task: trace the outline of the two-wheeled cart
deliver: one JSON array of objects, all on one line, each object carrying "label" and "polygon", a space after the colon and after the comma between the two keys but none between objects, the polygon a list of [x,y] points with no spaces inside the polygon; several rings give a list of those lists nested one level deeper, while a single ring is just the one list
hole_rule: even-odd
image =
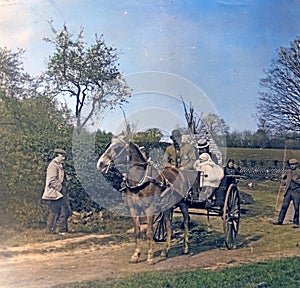
[{"label": "two-wheeled cart", "polygon": [[[184,199],[188,204],[190,208],[195,208],[197,211],[199,208],[199,215],[206,215],[208,218],[212,216],[216,216],[221,217],[223,224],[223,228],[225,244],[229,250],[234,248],[236,241],[239,228],[240,220],[240,197],[237,185],[239,176],[235,175],[228,175],[227,177],[232,177],[233,179],[232,183],[227,187],[223,187],[221,186],[215,189],[212,195],[211,199],[203,201],[199,201],[199,194],[203,187],[200,187],[197,192],[190,190]],[[158,242],[165,241],[167,232],[162,213],[155,218],[154,223],[154,240]],[[206,210],[206,213],[201,213],[200,210],[204,210],[202,209]],[[173,210],[177,207],[175,206],[171,213],[173,214]],[[220,203],[220,194],[222,198]],[[173,215],[170,215],[172,220]]]}]

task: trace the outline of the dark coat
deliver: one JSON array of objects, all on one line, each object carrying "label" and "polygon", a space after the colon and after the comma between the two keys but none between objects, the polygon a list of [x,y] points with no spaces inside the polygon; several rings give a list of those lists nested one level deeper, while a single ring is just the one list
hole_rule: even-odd
[{"label": "dark coat", "polygon": [[284,195],[290,190],[294,192],[294,193],[298,193],[300,196],[300,169],[298,168],[294,169],[296,170],[289,169],[284,175],[283,173],[282,180],[286,181],[285,182],[285,186]]},{"label": "dark coat", "polygon": [[176,147],[172,144],[167,147],[164,155],[163,162],[165,163],[166,167],[171,166],[186,169],[193,169],[194,162],[196,161],[196,156],[195,149],[191,144],[187,143],[180,145],[180,147]]}]

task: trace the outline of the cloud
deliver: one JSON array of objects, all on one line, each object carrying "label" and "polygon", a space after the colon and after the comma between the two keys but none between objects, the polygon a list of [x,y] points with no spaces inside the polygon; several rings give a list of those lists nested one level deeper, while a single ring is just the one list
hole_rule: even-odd
[{"label": "cloud", "polygon": [[28,29],[28,22],[30,18],[30,14],[29,14],[27,9],[25,9],[21,1],[1,1],[0,18],[0,26],[1,32],[0,45],[7,47],[10,49],[14,49],[18,47],[26,47],[32,35],[30,29]]},{"label": "cloud", "polygon": [[31,0],[19,1],[0,0],[0,27],[1,33],[0,42],[0,46],[9,48],[10,49],[23,48],[27,49],[31,44],[35,42],[41,27],[46,25],[47,21],[49,20],[47,15],[52,9],[56,9],[52,2],[48,1]]}]

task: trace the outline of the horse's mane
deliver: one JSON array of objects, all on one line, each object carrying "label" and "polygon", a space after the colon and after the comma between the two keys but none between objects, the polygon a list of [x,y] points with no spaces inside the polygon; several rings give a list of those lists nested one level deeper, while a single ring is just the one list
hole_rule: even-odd
[{"label": "horse's mane", "polygon": [[143,162],[147,162],[148,160],[144,154],[141,151],[139,146],[131,140],[129,140],[124,134],[120,134],[114,137],[114,138],[121,142],[130,144],[129,145],[129,148],[134,151],[135,151],[137,155],[136,156]]},{"label": "horse's mane", "polygon": [[137,153],[139,158],[145,162],[147,162],[147,158],[145,156],[141,151],[138,145],[135,143],[131,141],[130,140],[129,145],[130,149],[134,149]]}]

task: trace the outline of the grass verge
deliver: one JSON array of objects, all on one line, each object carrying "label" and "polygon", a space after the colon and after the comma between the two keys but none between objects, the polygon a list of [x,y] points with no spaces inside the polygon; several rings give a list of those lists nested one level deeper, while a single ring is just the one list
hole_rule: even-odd
[{"label": "grass verge", "polygon": [[[99,288],[103,287],[108,288],[141,288],[184,288],[188,287],[191,288],[195,287],[199,288],[203,287],[212,288],[232,288],[239,287],[252,288],[256,287],[265,288],[270,287],[275,288],[279,287],[300,288],[300,278],[299,269],[300,257],[287,258],[258,263],[256,264],[246,265],[214,271],[197,270],[186,272],[174,272],[154,273],[150,272],[137,274],[132,277],[115,280],[111,279],[104,283],[101,281],[90,281],[85,283],[64,285],[65,288],[89,288],[87,287]],[[63,286],[56,286],[56,288],[60,288]]]}]

